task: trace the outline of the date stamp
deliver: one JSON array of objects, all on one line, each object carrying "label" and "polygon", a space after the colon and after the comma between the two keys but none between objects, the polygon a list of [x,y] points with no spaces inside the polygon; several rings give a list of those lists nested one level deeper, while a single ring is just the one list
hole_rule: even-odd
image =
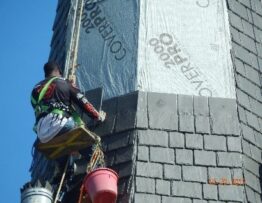
[{"label": "date stamp", "polygon": [[245,179],[241,178],[233,178],[232,180],[222,177],[224,178],[217,179],[219,178],[210,178],[208,181],[209,184],[216,185],[245,185]]}]

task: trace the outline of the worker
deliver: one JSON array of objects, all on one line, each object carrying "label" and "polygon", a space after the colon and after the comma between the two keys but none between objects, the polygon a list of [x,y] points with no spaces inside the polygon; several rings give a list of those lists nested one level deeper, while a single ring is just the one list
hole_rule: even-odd
[{"label": "worker", "polygon": [[38,139],[41,143],[45,143],[49,141],[55,137],[71,130],[79,126],[84,124],[81,119],[75,111],[73,107],[75,105],[87,113],[89,116],[97,121],[103,122],[106,117],[106,113],[102,111],[98,112],[79,89],[78,89],[69,81],[63,78],[61,70],[59,66],[56,62],[50,61],[45,64],[44,67],[45,79],[36,84],[32,91],[31,98],[31,103],[34,109],[35,113],[36,120],[34,128],[35,132],[37,133]]}]

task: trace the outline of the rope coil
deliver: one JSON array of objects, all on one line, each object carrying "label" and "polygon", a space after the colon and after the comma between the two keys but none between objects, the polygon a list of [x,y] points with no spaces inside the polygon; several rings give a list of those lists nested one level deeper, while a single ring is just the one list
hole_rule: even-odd
[{"label": "rope coil", "polygon": [[86,172],[87,174],[94,170],[98,165],[101,167],[105,167],[104,152],[103,154],[101,143],[99,140],[93,147],[93,153],[91,157],[90,161],[87,167]]}]

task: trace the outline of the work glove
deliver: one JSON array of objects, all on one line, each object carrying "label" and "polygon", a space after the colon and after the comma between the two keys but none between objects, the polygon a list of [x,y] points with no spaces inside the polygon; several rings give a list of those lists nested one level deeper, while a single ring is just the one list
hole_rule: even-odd
[{"label": "work glove", "polygon": [[106,112],[105,112],[101,110],[100,112],[99,110],[99,114],[98,121],[103,122],[104,122],[104,121],[106,117]]}]

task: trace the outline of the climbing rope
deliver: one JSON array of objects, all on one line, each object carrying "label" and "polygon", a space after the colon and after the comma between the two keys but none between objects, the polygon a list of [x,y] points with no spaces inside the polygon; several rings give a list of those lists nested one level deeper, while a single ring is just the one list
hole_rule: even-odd
[{"label": "climbing rope", "polygon": [[[78,51],[79,41],[81,22],[83,7],[86,2],[85,0],[76,0],[76,9],[74,14],[73,25],[72,29],[73,31],[70,43],[69,51],[67,54],[65,66],[64,77],[69,79],[73,84],[76,84],[76,75],[77,61]],[[104,154],[102,150],[101,142],[100,138],[95,135],[95,137],[97,137],[96,143],[93,147],[93,152],[88,165],[87,164],[86,173],[88,174],[98,166],[105,167]],[[84,194],[84,184],[82,184],[80,191],[80,193],[78,203],[82,203],[82,201],[85,195]],[[61,189],[63,180],[61,180],[60,186],[61,184],[60,191]],[[60,192],[58,190],[57,194]],[[64,179],[64,177],[61,178]]]},{"label": "climbing rope", "polygon": [[68,53],[67,54],[65,66],[64,77],[69,79],[73,84],[76,84],[76,78],[75,74],[77,66],[77,60],[78,52],[79,40],[81,24],[81,20],[82,16],[84,1],[82,0],[76,0],[76,7],[74,15],[72,30],[73,30],[71,39]]},{"label": "climbing rope", "polygon": [[69,163],[69,161],[70,157],[68,157],[65,167],[63,173],[59,186],[58,190],[57,191],[54,203],[57,203],[59,197],[60,191],[61,193],[62,185],[63,185],[66,173]]}]

